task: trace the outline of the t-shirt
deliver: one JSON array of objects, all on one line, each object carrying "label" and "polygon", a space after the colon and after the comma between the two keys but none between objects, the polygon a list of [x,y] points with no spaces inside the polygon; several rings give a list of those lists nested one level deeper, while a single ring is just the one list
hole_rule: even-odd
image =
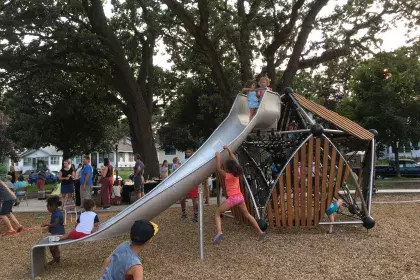
[{"label": "t-shirt", "polygon": [[172,172],[173,172],[180,167],[180,163],[175,163],[177,164],[173,164],[172,168]]},{"label": "t-shirt", "polygon": [[140,257],[132,250],[130,246],[130,242],[124,242],[115,249],[111,256],[110,262],[106,268],[104,273],[99,280],[113,280],[126,279],[126,274],[128,270],[132,267],[136,265],[142,265]]},{"label": "t-shirt", "polygon": [[[70,169],[66,170],[64,168],[60,170],[61,173],[63,178],[68,177],[66,176],[72,175],[73,171],[73,169],[71,166]],[[63,186],[64,185],[74,184],[73,183],[73,179],[68,179],[70,180],[64,179],[62,181]]]},{"label": "t-shirt", "polygon": [[140,161],[136,162],[134,169],[134,174],[135,176],[137,172],[137,168],[140,167],[141,170],[138,176],[133,178],[136,183],[141,183],[141,177],[144,173],[144,167],[145,167],[143,162],[139,160]]},{"label": "t-shirt", "polygon": [[164,166],[161,166],[160,169],[160,175],[161,179],[163,179],[167,178],[168,174],[168,167]]},{"label": "t-shirt", "polygon": [[64,224],[64,220],[62,212],[60,209],[56,209],[56,211],[52,213],[51,212],[51,217],[50,224],[55,224],[55,220],[58,219],[58,225],[54,227],[50,227],[49,230],[49,232],[53,235],[61,235],[65,234]]},{"label": "t-shirt", "polygon": [[14,196],[13,195],[9,193],[8,187],[2,184],[0,184],[0,202],[1,200],[5,201],[14,200]]},{"label": "t-shirt", "polygon": [[82,170],[83,170],[83,166],[76,169],[76,180],[80,179]]},{"label": "t-shirt", "polygon": [[39,170],[37,176],[37,180],[45,180],[46,178],[46,172],[47,170],[43,168]]},{"label": "t-shirt", "polygon": [[240,187],[239,177],[236,177],[230,173],[226,173],[225,182],[226,190],[228,198],[229,197],[241,194]]},{"label": "t-shirt", "polygon": [[28,186],[26,185],[28,185],[26,181],[17,181],[14,185],[15,192],[16,191],[20,190],[18,189],[22,189],[24,188]]},{"label": "t-shirt", "polygon": [[87,212],[83,212],[78,218],[77,221],[78,225],[76,227],[76,231],[82,233],[89,234],[91,233],[94,226],[94,223],[98,223],[99,221],[99,219],[96,213],[92,211],[85,211]]},{"label": "t-shirt", "polygon": [[88,164],[84,166],[82,172],[81,171],[80,183],[81,185],[85,184],[85,179],[88,173],[89,174],[90,174],[89,178],[86,184],[86,185],[90,186],[93,185],[93,170],[91,165],[89,164]]}]

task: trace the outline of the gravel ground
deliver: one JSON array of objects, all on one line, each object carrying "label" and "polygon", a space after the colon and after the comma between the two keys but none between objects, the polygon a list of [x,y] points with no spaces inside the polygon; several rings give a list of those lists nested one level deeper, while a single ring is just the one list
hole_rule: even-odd
[{"label": "gravel ground", "polygon": [[[368,232],[359,226],[336,226],[336,235],[325,235],[325,228],[319,227],[307,229],[294,228],[269,231],[265,242],[256,242],[256,234],[251,228],[238,224],[230,218],[222,219],[225,237],[220,246],[212,246],[211,242],[215,229],[213,218],[214,206],[205,206],[205,261],[199,261],[198,240],[198,225],[186,220],[182,222],[178,220],[179,209],[169,209],[154,220],[161,229],[150,246],[141,254],[145,271],[145,279],[312,279],[420,279],[419,243],[420,237],[419,204],[393,205],[375,205],[373,211],[377,226]],[[48,268],[39,279],[97,279],[103,261],[119,243],[128,237],[120,237],[105,241],[85,243],[62,247],[62,263]],[[29,253],[31,246],[45,235],[38,230],[31,229],[14,236],[1,238],[0,271],[0,279],[29,279]],[[35,227],[48,219],[48,213],[22,213],[17,216],[27,227]],[[100,219],[104,220],[115,213],[100,214]],[[0,224],[0,234],[5,232],[5,226]]]}]

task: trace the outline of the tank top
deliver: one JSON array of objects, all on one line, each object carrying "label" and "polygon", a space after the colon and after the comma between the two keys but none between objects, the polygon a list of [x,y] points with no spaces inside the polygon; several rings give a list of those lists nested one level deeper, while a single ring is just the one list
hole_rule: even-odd
[{"label": "tank top", "polygon": [[132,267],[136,265],[142,265],[141,259],[138,255],[134,253],[130,246],[130,242],[126,242],[118,246],[112,254],[111,259],[109,264],[106,268],[104,273],[99,280],[107,280],[126,279],[126,274],[128,270]]},{"label": "tank top", "polygon": [[[66,176],[72,175],[73,171],[73,170],[71,167],[69,170],[65,170],[64,168],[59,171],[62,173],[62,177],[68,177]],[[73,184],[73,179],[68,179],[70,180],[63,179],[62,182],[63,185],[66,185]]]},{"label": "tank top", "polygon": [[239,177],[236,177],[230,173],[226,173],[225,180],[225,185],[228,198],[229,197],[241,194],[240,186]]}]

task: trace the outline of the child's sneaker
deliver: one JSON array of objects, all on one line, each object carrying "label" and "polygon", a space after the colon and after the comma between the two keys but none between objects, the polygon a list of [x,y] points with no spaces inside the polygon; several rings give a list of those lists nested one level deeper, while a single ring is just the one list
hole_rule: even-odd
[{"label": "child's sneaker", "polygon": [[195,223],[198,222],[198,216],[196,215],[195,214],[191,220],[191,221]]},{"label": "child's sneaker", "polygon": [[266,233],[264,232],[260,233],[259,236],[258,241],[263,241],[265,239]]},{"label": "child's sneaker", "polygon": [[181,220],[185,220],[187,217],[187,215],[186,214],[182,214],[180,218]]},{"label": "child's sneaker", "polygon": [[215,245],[221,244],[220,243],[223,237],[223,233],[219,233],[221,234],[217,234],[213,240],[212,244]]}]

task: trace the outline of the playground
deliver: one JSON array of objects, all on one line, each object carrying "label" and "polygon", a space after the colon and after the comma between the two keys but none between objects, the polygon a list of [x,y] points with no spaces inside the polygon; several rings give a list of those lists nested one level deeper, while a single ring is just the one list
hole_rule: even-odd
[{"label": "playground", "polygon": [[[376,202],[395,202],[419,200],[420,195],[374,195],[373,204],[376,226],[368,232],[362,226],[348,225],[336,226],[336,235],[326,235],[327,227],[269,229],[266,240],[262,243],[255,240],[255,233],[252,228],[239,224],[233,219],[224,217],[225,239],[219,247],[210,244],[215,231],[214,218],[215,205],[204,207],[205,243],[205,259],[201,262],[199,254],[198,225],[187,220],[181,222],[178,218],[180,208],[170,208],[153,220],[159,225],[160,231],[151,244],[142,254],[143,263],[145,268],[145,279],[279,279],[325,279],[325,277],[346,279],[416,279],[420,273],[420,263],[416,244],[420,238],[420,222],[418,218],[420,207],[418,203],[378,204]],[[39,279],[98,279],[103,261],[118,244],[129,239],[127,235],[104,241],[81,243],[62,247],[62,261],[58,266],[47,267]],[[30,279],[29,249],[45,235],[40,230],[32,229],[17,235],[2,238],[2,254],[0,258],[2,279]],[[29,227],[35,227],[49,219],[49,214],[45,213],[18,213],[16,217]],[[99,213],[100,219],[104,220],[114,215],[113,212]],[[1,234],[6,230],[4,225],[0,225]],[[67,224],[66,231],[72,227]]]}]

